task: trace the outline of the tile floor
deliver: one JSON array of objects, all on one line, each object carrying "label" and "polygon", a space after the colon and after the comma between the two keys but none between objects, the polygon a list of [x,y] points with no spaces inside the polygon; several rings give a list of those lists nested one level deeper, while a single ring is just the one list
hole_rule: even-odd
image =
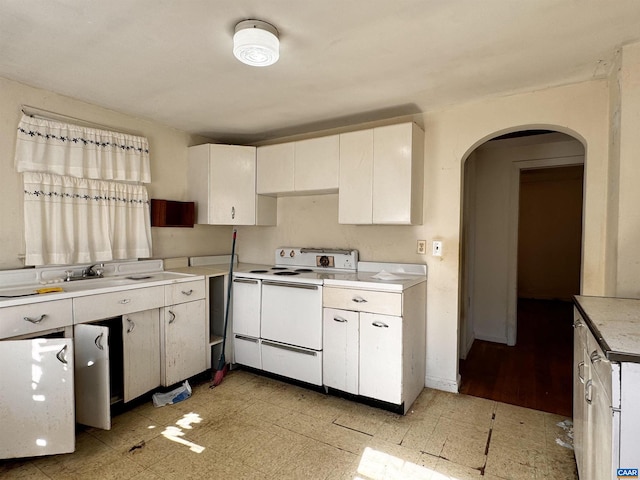
[{"label": "tile floor", "polygon": [[208,382],[194,386],[192,398],[175,405],[156,408],[150,402],[115,417],[111,431],[88,429],[78,432],[76,452],[72,454],[0,462],[0,477],[4,479],[221,479],[278,480],[282,479],[369,480],[396,479],[439,480],[496,479],[577,479],[573,451],[559,444],[557,440],[568,441],[566,430],[556,424],[566,419],[559,416],[479,398],[425,389],[405,417],[240,370],[229,373],[220,386],[210,390]]}]

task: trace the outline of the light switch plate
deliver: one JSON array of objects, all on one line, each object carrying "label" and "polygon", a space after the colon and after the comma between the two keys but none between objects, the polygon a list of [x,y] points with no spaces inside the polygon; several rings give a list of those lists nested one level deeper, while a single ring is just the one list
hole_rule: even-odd
[{"label": "light switch plate", "polygon": [[432,245],[432,255],[435,256],[442,256],[442,242],[440,241],[434,241]]}]

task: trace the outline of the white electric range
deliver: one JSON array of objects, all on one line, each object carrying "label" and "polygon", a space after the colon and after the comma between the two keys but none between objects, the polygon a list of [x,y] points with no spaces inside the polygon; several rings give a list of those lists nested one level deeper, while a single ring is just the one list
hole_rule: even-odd
[{"label": "white electric range", "polygon": [[275,264],[271,266],[248,266],[238,268],[233,274],[233,325],[235,362],[241,364],[316,385],[322,385],[322,285],[325,280],[355,274],[358,262],[358,252],[354,250],[284,247],[275,250]]}]

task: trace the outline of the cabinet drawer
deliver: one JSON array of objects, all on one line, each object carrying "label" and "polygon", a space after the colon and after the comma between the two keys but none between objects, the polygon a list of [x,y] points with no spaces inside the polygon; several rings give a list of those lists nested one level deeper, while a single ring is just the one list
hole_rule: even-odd
[{"label": "cabinet drawer", "polygon": [[141,288],[73,298],[74,319],[74,323],[83,323],[118,316],[125,314],[156,308],[164,306],[164,286],[157,286],[155,287]]},{"label": "cabinet drawer", "polygon": [[383,292],[354,289],[349,289],[325,287],[323,293],[323,306],[325,307],[364,312],[377,313],[388,315],[398,316],[402,315],[402,293]]},{"label": "cabinet drawer", "polygon": [[73,324],[72,310],[72,299],[64,299],[53,301],[41,302],[17,306],[7,307],[0,309],[0,338],[8,338],[61,327],[69,326]]},{"label": "cabinet drawer", "polygon": [[177,283],[165,286],[165,305],[173,305],[201,299],[205,297],[205,284],[204,280],[193,280],[195,281]]}]

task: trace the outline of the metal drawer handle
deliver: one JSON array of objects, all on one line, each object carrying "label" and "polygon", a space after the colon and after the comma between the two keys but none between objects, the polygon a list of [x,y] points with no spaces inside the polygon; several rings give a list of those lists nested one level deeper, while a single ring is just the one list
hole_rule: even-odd
[{"label": "metal drawer handle", "polygon": [[348,322],[346,321],[348,320],[344,318],[339,316],[334,316],[333,320],[337,322],[344,323]]},{"label": "metal drawer handle", "polygon": [[235,219],[235,207],[232,207],[231,212],[231,218],[234,219]]},{"label": "metal drawer handle", "polygon": [[69,346],[65,345],[63,347],[56,355],[57,358],[61,363],[66,364],[68,363],[66,359],[66,351],[68,347]]},{"label": "metal drawer handle", "polygon": [[129,318],[127,318],[127,322],[129,323],[129,326],[127,330],[127,333],[131,333],[135,328],[135,322]]},{"label": "metal drawer handle", "polygon": [[248,341],[254,343],[258,343],[258,339],[256,338],[248,337],[241,335],[237,335],[236,333],[235,338],[239,340]]},{"label": "metal drawer handle", "polygon": [[258,280],[254,280],[239,278],[237,278],[233,280],[233,282],[238,283],[253,284],[257,284],[259,283]]},{"label": "metal drawer handle", "polygon": [[359,296],[357,296],[352,298],[352,301],[358,303],[367,303],[367,300]]},{"label": "metal drawer handle", "polygon": [[276,343],[265,340],[262,340],[262,344],[265,345],[280,349],[311,356],[317,356],[317,352],[310,350],[295,347]]},{"label": "metal drawer handle", "polygon": [[102,333],[96,337],[94,341],[95,344],[98,349],[103,350],[105,349],[101,343],[101,341],[104,335],[104,333]]},{"label": "metal drawer handle", "polygon": [[597,350],[595,350],[591,353],[590,357],[590,361],[591,359],[592,363],[597,363],[603,360],[603,357],[598,354]]},{"label": "metal drawer handle", "polygon": [[285,287],[296,288],[312,290],[318,290],[318,285],[308,284],[287,283],[283,282],[269,281],[263,281],[263,285]]},{"label": "metal drawer handle", "polygon": [[584,375],[582,371],[581,373],[581,368],[584,368],[586,362],[582,361],[578,363],[577,368],[577,373],[580,381],[584,384],[585,382]]},{"label": "metal drawer handle", "polygon": [[30,322],[34,324],[36,324],[40,323],[43,319],[47,317],[47,315],[46,314],[42,314],[39,318],[36,319],[28,317],[23,317],[24,320]]},{"label": "metal drawer handle", "polygon": [[168,323],[171,324],[175,321],[176,317],[175,313],[173,311],[169,310],[168,312],[171,316],[171,318]]},{"label": "metal drawer handle", "polygon": [[590,406],[592,403],[592,379],[590,379],[586,382],[585,389],[585,400]]},{"label": "metal drawer handle", "polygon": [[193,293],[193,289],[191,289],[187,291],[181,291],[181,293],[187,296],[189,296]]},{"label": "metal drawer handle", "polygon": [[121,300],[118,302],[121,304],[129,304],[131,301],[131,299],[126,298]]},{"label": "metal drawer handle", "polygon": [[389,325],[388,325],[384,323],[379,321],[374,321],[376,322],[372,322],[372,325],[376,327],[383,328],[389,328]]}]

